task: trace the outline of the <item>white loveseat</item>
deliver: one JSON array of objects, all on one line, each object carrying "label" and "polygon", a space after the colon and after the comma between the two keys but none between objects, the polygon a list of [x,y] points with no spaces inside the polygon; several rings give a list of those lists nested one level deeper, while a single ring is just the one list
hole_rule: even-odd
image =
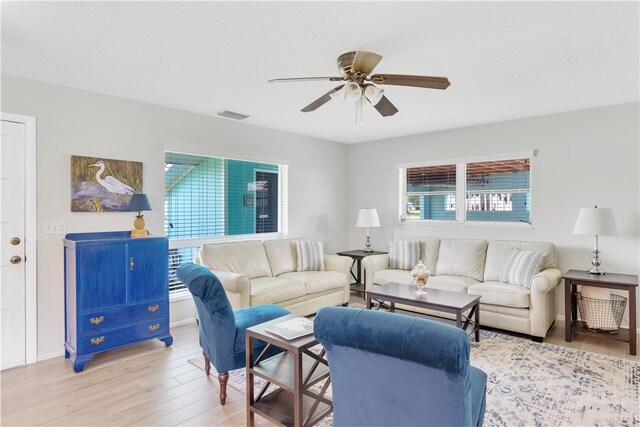
[{"label": "white loveseat", "polygon": [[[472,294],[480,296],[480,321],[481,325],[527,334],[537,341],[542,340],[555,320],[556,310],[556,301],[555,290],[563,278],[557,267],[555,245],[546,242],[495,241],[459,239],[417,238],[404,240],[420,240],[420,259],[433,274],[428,281],[426,290],[433,288]],[[514,250],[542,252],[546,254],[541,271],[532,278],[529,288],[498,281],[505,267],[509,257]],[[389,269],[389,255],[375,255],[364,258],[363,263],[366,279],[365,285],[368,290],[391,282],[413,284],[409,271]],[[418,309],[405,307],[414,311]]]},{"label": "white loveseat", "polygon": [[349,282],[351,263],[351,258],[337,255],[324,255],[325,271],[296,271],[296,248],[294,239],[283,239],[279,240],[235,242],[203,245],[199,251],[197,262],[212,270],[220,280],[234,309],[262,304],[277,304],[298,315],[306,315],[314,313],[321,307],[348,303],[350,294]]}]

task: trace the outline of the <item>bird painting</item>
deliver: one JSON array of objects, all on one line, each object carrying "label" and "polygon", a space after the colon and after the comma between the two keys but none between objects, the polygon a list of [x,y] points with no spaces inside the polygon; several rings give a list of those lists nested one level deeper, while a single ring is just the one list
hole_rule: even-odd
[{"label": "bird painting", "polygon": [[142,163],[129,161],[78,156],[72,156],[71,163],[72,187],[72,194],[71,207],[73,212],[103,212],[126,211],[131,195],[142,192]]},{"label": "bird painting", "polygon": [[134,189],[130,186],[122,182],[110,175],[103,178],[102,179],[102,175],[105,169],[105,162],[101,160],[93,164],[89,165],[89,167],[99,167],[99,169],[96,173],[95,178],[97,182],[109,192],[113,193],[117,201],[118,194],[130,195],[134,194]]}]

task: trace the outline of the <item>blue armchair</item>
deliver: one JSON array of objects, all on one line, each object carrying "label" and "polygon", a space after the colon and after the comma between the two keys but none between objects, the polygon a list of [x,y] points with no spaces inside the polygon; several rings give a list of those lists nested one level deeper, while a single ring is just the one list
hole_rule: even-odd
[{"label": "blue armchair", "polygon": [[[179,280],[186,284],[194,299],[199,318],[199,339],[203,352],[206,376],[210,375],[210,362],[218,372],[218,380],[220,384],[220,401],[223,406],[227,397],[226,389],[229,376],[228,371],[245,367],[246,363],[245,355],[245,330],[249,327],[289,314],[288,311],[276,305],[262,305],[233,310],[220,281],[210,270],[202,266],[189,263],[178,267],[177,276]],[[260,354],[266,345],[264,341],[254,340],[254,354]],[[274,355],[282,350],[273,346],[267,356]]]},{"label": "blue armchair", "polygon": [[362,426],[366,425],[387,426],[483,426],[487,374],[469,364],[470,346],[468,336],[460,329],[434,321],[392,313],[350,308],[328,307],[319,310],[314,322],[314,335],[327,351],[333,391],[334,426]]}]

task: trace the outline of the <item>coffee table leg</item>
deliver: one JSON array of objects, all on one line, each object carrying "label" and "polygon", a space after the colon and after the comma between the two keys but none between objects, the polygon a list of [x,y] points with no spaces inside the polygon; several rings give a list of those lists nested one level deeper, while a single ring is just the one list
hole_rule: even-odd
[{"label": "coffee table leg", "polygon": [[637,354],[637,337],[636,320],[637,322],[636,313],[636,287],[629,287],[629,332],[630,350],[630,354],[634,356]]},{"label": "coffee table leg", "polygon": [[246,406],[247,426],[252,427],[255,425],[255,420],[254,413],[251,409],[254,403],[254,376],[251,372],[254,366],[254,355],[253,336],[246,336],[246,350],[246,371],[247,369],[246,382],[247,391],[246,398]]},{"label": "coffee table leg", "polygon": [[480,328],[479,311],[480,313],[479,302],[476,306],[475,315],[475,321],[476,325],[475,336],[476,342],[479,342],[480,338]]},{"label": "coffee table leg", "polygon": [[395,312],[395,302],[391,301],[390,304],[390,312]]},{"label": "coffee table leg", "polygon": [[457,310],[456,315],[456,327],[458,328],[462,328],[462,314],[461,310]]},{"label": "coffee table leg", "polygon": [[367,301],[366,305],[367,309],[372,309],[372,301],[371,297],[367,294],[366,295],[366,301]]}]

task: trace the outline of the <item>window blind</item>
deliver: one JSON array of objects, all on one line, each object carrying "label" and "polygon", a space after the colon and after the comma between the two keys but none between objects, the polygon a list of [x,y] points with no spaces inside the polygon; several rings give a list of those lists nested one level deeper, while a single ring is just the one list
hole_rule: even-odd
[{"label": "window blind", "polygon": [[512,222],[530,222],[530,158],[468,163],[466,163],[466,193],[465,208],[467,221]]},{"label": "window blind", "polygon": [[406,192],[407,196],[406,207],[406,219],[456,220],[456,206],[455,202],[456,186],[456,164],[443,165],[423,167],[407,168],[406,173]]},{"label": "window blind", "polygon": [[[287,212],[288,200],[287,166],[271,163],[257,162],[172,152],[165,152],[165,233],[170,240],[170,266],[174,266],[173,273],[182,262],[192,261],[194,254],[194,247],[186,248],[181,245],[172,247],[171,242],[182,239],[194,239],[196,246],[201,241],[230,236],[287,232]],[[184,286],[179,283],[174,273],[169,285],[171,290],[177,290]]]}]

